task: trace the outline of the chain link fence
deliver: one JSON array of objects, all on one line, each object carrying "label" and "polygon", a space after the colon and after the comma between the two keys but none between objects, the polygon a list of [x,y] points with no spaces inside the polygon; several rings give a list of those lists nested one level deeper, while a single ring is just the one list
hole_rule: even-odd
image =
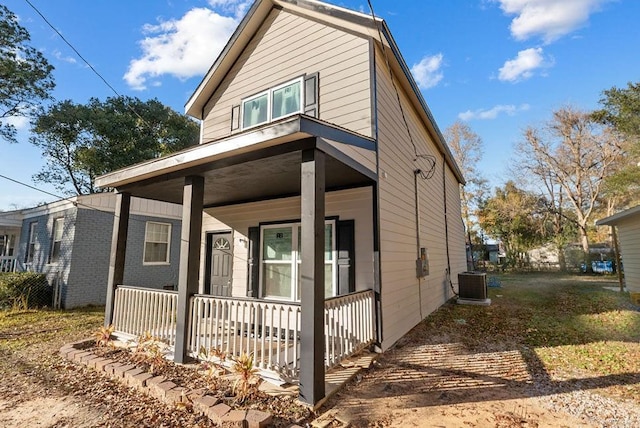
[{"label": "chain link fence", "polygon": [[0,272],[0,309],[25,309],[34,308],[51,307],[55,305],[54,298],[54,292],[57,288],[54,280],[52,285],[47,279],[45,274],[30,272]]}]

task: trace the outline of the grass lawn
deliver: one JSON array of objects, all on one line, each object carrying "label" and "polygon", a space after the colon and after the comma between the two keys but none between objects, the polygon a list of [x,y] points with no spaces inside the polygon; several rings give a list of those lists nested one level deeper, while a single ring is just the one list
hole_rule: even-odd
[{"label": "grass lawn", "polygon": [[18,353],[26,351],[31,354],[35,348],[45,352],[49,350],[54,351],[66,343],[92,337],[104,321],[104,307],[94,306],[65,311],[55,310],[40,310],[0,311],[0,350],[5,352],[9,351]]}]

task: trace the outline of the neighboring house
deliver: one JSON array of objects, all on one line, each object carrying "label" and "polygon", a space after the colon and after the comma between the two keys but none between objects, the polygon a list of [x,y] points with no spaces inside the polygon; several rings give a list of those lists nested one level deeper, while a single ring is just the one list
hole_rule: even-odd
[{"label": "neighboring house", "polygon": [[9,212],[0,212],[0,272],[11,272],[17,269],[17,261],[15,255],[17,243],[19,237],[22,224],[22,216],[18,213],[14,211]]},{"label": "neighboring house", "polygon": [[557,246],[551,243],[546,244],[541,246],[527,251],[528,263],[535,269],[560,269],[559,256]]},{"label": "neighboring house", "polygon": [[[52,303],[65,309],[92,304],[105,304],[116,196],[112,193],[101,193],[92,195],[78,196],[32,208],[0,213],[0,249],[4,255],[5,270],[32,271],[46,274],[48,282],[56,289],[54,295],[59,296],[58,301]],[[134,198],[132,202],[126,265],[128,270],[123,282],[151,288],[173,287],[177,285],[181,207],[177,205]]]},{"label": "neighboring house", "polygon": [[[464,233],[458,187],[465,182],[384,20],[321,2],[306,0],[259,0],[254,3],[224,49],[185,106],[188,114],[201,121],[201,144],[172,155],[112,172],[96,179],[99,186],[112,187],[119,191],[117,218],[126,220],[130,196],[183,204],[181,258],[178,293],[157,293],[148,297],[177,312],[153,324],[152,332],[175,346],[175,360],[182,362],[202,348],[219,348],[231,354],[252,353],[256,367],[299,381],[301,400],[314,404],[324,398],[324,372],[348,355],[371,344],[384,351],[453,295],[458,273],[466,270]],[[147,304],[133,289],[119,286],[126,275],[123,246],[129,241],[124,226],[114,223],[115,242],[105,323],[114,322],[117,331],[136,336],[149,326],[149,320],[135,321],[133,314],[145,312],[156,318],[159,304]]]},{"label": "neighboring house", "polygon": [[625,285],[630,294],[632,301],[636,304],[640,304],[640,206],[637,206],[597,221],[596,225],[601,226],[606,225],[616,227],[618,236],[621,256],[623,261]]}]

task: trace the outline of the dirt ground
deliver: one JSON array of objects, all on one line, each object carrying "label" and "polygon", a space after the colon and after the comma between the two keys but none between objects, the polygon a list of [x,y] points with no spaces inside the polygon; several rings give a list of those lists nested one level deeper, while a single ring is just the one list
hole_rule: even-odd
[{"label": "dirt ground", "polygon": [[[360,373],[317,411],[316,417],[330,412],[334,416],[332,426],[344,426],[343,420],[356,427],[640,427],[640,405],[636,392],[640,384],[640,374],[635,369],[623,375],[596,376],[591,373],[571,373],[548,370],[528,347],[509,339],[518,326],[504,336],[487,329],[506,316],[501,310],[505,307],[499,300],[487,311],[478,311],[490,321],[479,330],[486,332],[473,340],[480,345],[472,346],[461,335],[460,325],[475,321],[468,316],[459,319],[461,309],[451,304],[445,305],[439,317],[430,317],[378,358],[371,368]],[[61,344],[88,337],[85,331],[32,346],[24,350],[12,351],[9,341],[0,351],[0,427],[210,427],[212,422],[190,412],[170,407],[88,369],[64,360],[56,354]],[[624,399],[621,389],[631,391],[627,396],[635,399]],[[626,344],[636,346],[640,338]],[[298,423],[305,426],[310,420]]]},{"label": "dirt ground", "polygon": [[597,426],[561,411],[554,411],[543,405],[533,394],[534,379],[528,372],[527,366],[522,356],[513,351],[470,353],[460,344],[434,345],[419,345],[409,343],[379,358],[374,369],[358,378],[329,401],[325,408],[331,408],[339,420],[347,420],[355,427],[574,427],[592,427]]}]

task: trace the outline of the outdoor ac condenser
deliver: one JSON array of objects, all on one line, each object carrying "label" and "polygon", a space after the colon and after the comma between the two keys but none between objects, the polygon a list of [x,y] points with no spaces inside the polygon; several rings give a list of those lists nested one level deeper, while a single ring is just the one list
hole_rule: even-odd
[{"label": "outdoor ac condenser", "polygon": [[458,274],[459,294],[459,299],[474,300],[484,300],[488,297],[486,277],[486,273],[474,272],[464,272]]}]

